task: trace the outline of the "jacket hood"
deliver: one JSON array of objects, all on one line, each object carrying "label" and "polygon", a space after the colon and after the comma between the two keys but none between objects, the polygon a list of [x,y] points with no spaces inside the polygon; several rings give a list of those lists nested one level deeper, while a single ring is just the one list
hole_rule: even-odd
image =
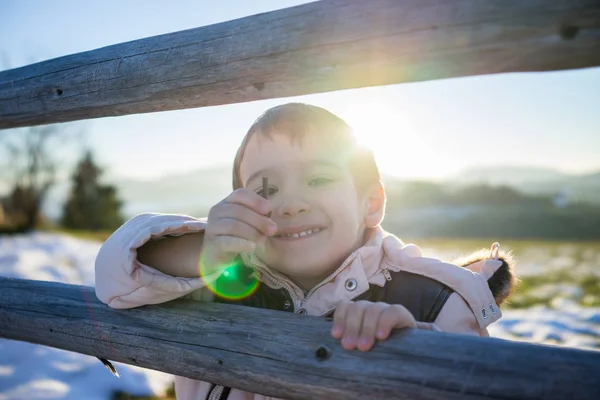
[{"label": "jacket hood", "polygon": [[483,261],[489,259],[496,259],[502,262],[501,266],[498,268],[488,280],[489,287],[496,301],[497,305],[502,305],[505,301],[514,291],[518,282],[515,266],[515,261],[513,255],[509,252],[501,251],[498,243],[493,243],[491,250],[483,249],[474,252],[465,257],[462,257],[454,261],[455,264],[469,269],[478,272]]}]

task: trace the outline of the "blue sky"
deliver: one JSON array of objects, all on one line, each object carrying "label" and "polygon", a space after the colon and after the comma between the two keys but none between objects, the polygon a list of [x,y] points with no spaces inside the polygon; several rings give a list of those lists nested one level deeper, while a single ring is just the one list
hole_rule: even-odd
[{"label": "blue sky", "polygon": [[[600,68],[545,73],[509,74],[451,79],[336,92],[293,98],[329,108],[350,122],[375,150],[383,171],[400,177],[438,179],[448,177],[463,169],[484,166],[524,165],[545,167],[578,173],[600,170]],[[172,1],[106,0],[99,2],[64,0],[1,0],[0,5],[0,69],[12,68],[47,59],[159,34],[173,32],[303,3],[303,1],[273,0]],[[229,165],[245,130],[264,109],[291,99],[276,99],[243,104],[74,122],[63,124],[70,129],[87,132],[83,144],[93,147],[111,175],[150,179],[168,174],[217,165]],[[78,154],[74,151],[65,158],[75,159]]]}]

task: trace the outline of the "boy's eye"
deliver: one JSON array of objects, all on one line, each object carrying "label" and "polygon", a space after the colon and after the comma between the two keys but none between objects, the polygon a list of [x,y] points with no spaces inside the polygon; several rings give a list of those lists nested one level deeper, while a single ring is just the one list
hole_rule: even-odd
[{"label": "boy's eye", "polygon": [[317,178],[311,179],[309,182],[309,186],[321,186],[332,182],[333,180],[332,178],[324,177],[319,177]]},{"label": "boy's eye", "polygon": [[[276,187],[270,186],[269,185],[266,195],[267,199],[268,198],[274,195],[278,192],[278,189]],[[265,197],[262,186],[261,188],[257,189],[256,192],[259,195],[263,197]]]}]

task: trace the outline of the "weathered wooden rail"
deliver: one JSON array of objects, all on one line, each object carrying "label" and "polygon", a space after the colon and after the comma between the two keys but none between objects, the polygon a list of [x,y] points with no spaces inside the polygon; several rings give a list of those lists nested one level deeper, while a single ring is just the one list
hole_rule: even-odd
[{"label": "weathered wooden rail", "polygon": [[499,1],[463,0],[327,0],[208,26],[144,39],[59,58],[0,73],[0,129],[83,119],[218,105],[359,87],[492,73],[556,70],[600,66],[600,0],[505,0]]},{"label": "weathered wooden rail", "polygon": [[346,351],[330,336],[331,322],[318,318],[251,308],[180,300],[163,304],[127,310],[112,309],[97,300],[93,288],[57,283],[5,278],[0,278],[0,337],[28,341],[193,378],[241,388],[252,392],[292,399],[508,399],[584,399],[597,400],[600,396],[600,352],[511,342],[493,338],[482,338],[425,331],[407,330],[395,333],[390,340],[379,343],[371,352]]},{"label": "weathered wooden rail", "polygon": [[[204,27],[124,43],[0,72],[0,129],[103,117],[210,106],[360,87],[482,74],[557,70],[600,66],[600,0],[369,0],[327,0]],[[181,301],[129,310],[113,310],[98,301],[92,288],[45,282],[0,278],[0,337],[37,343],[283,398],[363,399],[368,398],[443,399],[595,399],[600,398],[600,352],[518,343],[496,339],[407,330],[400,332],[368,353],[346,352],[329,335],[330,322],[320,319],[270,311]]]}]

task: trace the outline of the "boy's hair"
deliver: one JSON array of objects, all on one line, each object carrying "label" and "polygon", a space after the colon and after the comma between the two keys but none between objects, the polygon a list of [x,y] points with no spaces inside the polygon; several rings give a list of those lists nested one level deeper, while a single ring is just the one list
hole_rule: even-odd
[{"label": "boy's hair", "polygon": [[301,141],[306,134],[314,134],[319,135],[319,139],[331,150],[332,154],[349,153],[348,163],[356,185],[359,191],[363,190],[373,183],[381,183],[381,177],[372,151],[358,145],[351,128],[345,121],[324,108],[302,103],[288,103],[271,108],[258,117],[246,134],[238,150],[234,160],[233,175],[233,189],[243,188],[243,183],[240,176],[240,166],[249,140],[255,135],[263,135],[269,138],[275,132],[288,136],[292,142]]}]

